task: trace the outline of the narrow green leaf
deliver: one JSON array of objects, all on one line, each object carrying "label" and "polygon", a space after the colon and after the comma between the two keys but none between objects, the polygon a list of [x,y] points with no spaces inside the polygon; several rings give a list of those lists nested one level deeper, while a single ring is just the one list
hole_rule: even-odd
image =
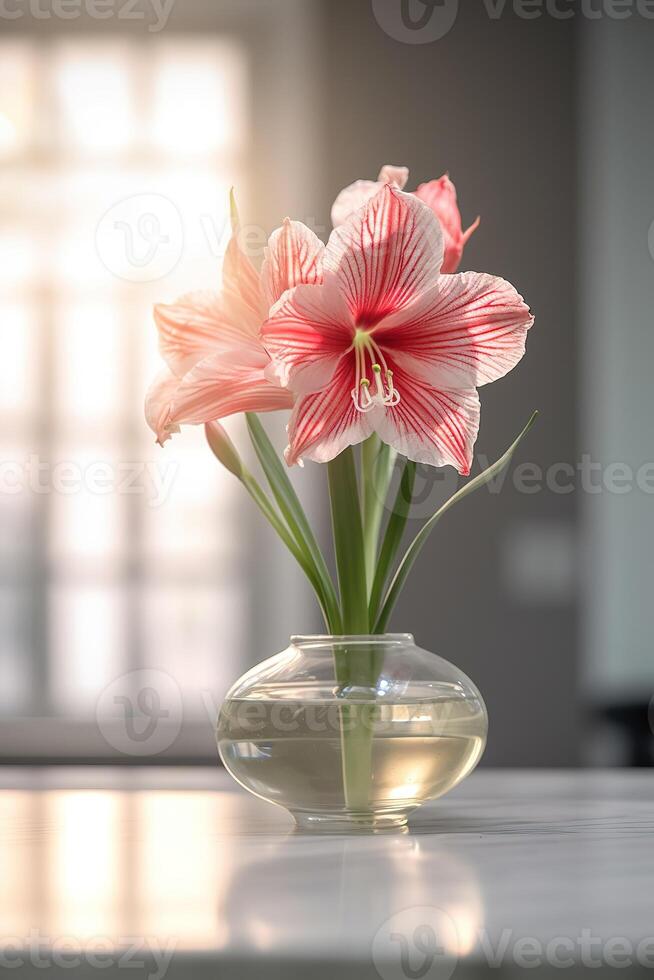
[{"label": "narrow green leaf", "polygon": [[337,622],[333,622],[323,594],[322,585],[311,562],[305,553],[298,545],[265,493],[256,480],[249,472],[244,471],[241,481],[252,498],[298,563],[307,577],[317,597],[326,626],[331,633],[340,626]]},{"label": "narrow green leaf", "polygon": [[298,497],[293,488],[284,466],[271,443],[259,418],[254,413],[247,413],[246,418],[249,432],[256,453],[277,504],[297,545],[303,552],[314,573],[316,580],[320,582],[323,598],[334,632],[339,632],[341,627],[341,619],[336,591],[323,556]]},{"label": "narrow green leaf", "polygon": [[220,463],[240,481],[250,495],[252,499],[294,557],[308,578],[317,597],[328,631],[333,632],[340,630],[340,619],[332,620],[330,611],[327,607],[321,582],[305,550],[298,545],[281,517],[255,478],[244,465],[236,449],[224,430],[218,423],[211,423],[204,426],[209,446]]},{"label": "narrow green leaf", "polygon": [[366,634],[369,628],[363,533],[353,450],[349,447],[327,464],[334,543],[338,574],[343,622],[343,628],[346,633]]},{"label": "narrow green leaf", "polygon": [[508,465],[517,447],[534,423],[539,412],[534,412],[526,426],[508,449],[497,461],[455,493],[425,524],[417,534],[404,556],[397,570],[386,595],[382,608],[374,628],[374,633],[382,633],[385,629],[392,611],[406,579],[417,557],[433,529],[440,519],[452,506],[477,489],[489,482]]},{"label": "narrow green leaf", "polygon": [[369,600],[369,623],[376,623],[380,603],[389,572],[402,539],[411,506],[416,469],[416,462],[406,460],[392,510],[386,528]]}]

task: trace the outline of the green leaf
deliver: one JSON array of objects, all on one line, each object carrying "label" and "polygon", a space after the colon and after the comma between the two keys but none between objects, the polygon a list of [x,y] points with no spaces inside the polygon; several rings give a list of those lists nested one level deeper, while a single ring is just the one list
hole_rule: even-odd
[{"label": "green leaf", "polygon": [[402,539],[411,506],[416,469],[416,462],[406,460],[392,510],[387,525],[371,591],[369,603],[369,623],[375,623],[388,574]]},{"label": "green leaf", "polygon": [[417,534],[404,556],[397,570],[386,595],[381,611],[375,624],[374,633],[384,632],[392,611],[406,579],[418,555],[436,524],[449,509],[466,496],[489,482],[508,465],[518,445],[533,425],[539,412],[534,412],[526,426],[508,449],[497,461],[455,493],[425,524]]},{"label": "green leaf", "polygon": [[349,447],[327,464],[335,554],[337,566],[343,619],[343,628],[346,633],[365,634],[369,631],[364,545],[355,463],[352,449]]},{"label": "green leaf", "polygon": [[253,475],[247,470],[233,445],[220,425],[215,422],[205,426],[208,443],[219,462],[241,482],[257,506],[302,568],[315,592],[328,630],[332,632],[340,628],[339,620],[333,621],[327,608],[321,582],[304,550],[299,547],[283,520]]},{"label": "green leaf", "polygon": [[247,413],[246,418],[249,432],[256,453],[277,504],[298,547],[302,552],[317,582],[319,582],[324,605],[333,633],[341,632],[341,617],[336,592],[323,556],[301,504],[293,488],[284,466],[271,443],[259,418],[254,413]]}]

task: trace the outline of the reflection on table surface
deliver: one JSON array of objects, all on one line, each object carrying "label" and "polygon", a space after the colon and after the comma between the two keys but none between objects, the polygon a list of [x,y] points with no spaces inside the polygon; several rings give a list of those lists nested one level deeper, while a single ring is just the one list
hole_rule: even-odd
[{"label": "reflection on table surface", "polygon": [[481,924],[482,907],[478,886],[469,864],[433,839],[423,840],[410,836],[361,839],[305,837],[295,834],[286,814],[228,787],[221,791],[160,789],[5,789],[0,792],[0,866],[0,916],[5,937],[27,937],[35,929],[44,937],[66,936],[81,943],[101,935],[118,944],[134,937],[150,937],[162,942],[173,936],[177,949],[196,950],[247,949],[260,952],[288,949],[328,952],[369,928],[372,934],[387,917],[406,906],[438,903],[458,924],[457,953],[467,953]]},{"label": "reflection on table surface", "polygon": [[652,779],[647,773],[585,774],[479,772],[450,796],[415,815],[412,834],[395,837],[313,837],[296,834],[286,813],[246,795],[220,771],[135,769],[125,772],[85,768],[71,770],[0,770],[0,918],[4,940],[37,936],[47,940],[65,936],[72,947],[100,937],[117,947],[134,941],[214,956],[335,956],[369,960],[372,944],[389,919],[416,909],[433,909],[442,947],[454,960],[479,957],[484,935],[493,941],[507,928],[514,937],[572,935],[587,927],[601,936],[645,936],[654,932]]}]

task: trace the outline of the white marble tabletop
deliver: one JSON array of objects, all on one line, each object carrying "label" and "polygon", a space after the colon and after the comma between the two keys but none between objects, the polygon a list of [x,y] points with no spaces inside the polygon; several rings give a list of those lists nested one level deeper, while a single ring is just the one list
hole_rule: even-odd
[{"label": "white marble tabletop", "polygon": [[480,975],[518,976],[524,973],[567,977],[591,970],[597,978],[627,968],[629,976],[654,970],[654,774],[648,771],[478,771],[450,795],[416,812],[407,836],[325,837],[298,835],[285,812],[247,795],[218,769],[75,768],[22,769],[0,768],[0,967],[21,967],[20,977],[43,976],[44,965],[62,976],[126,976],[123,966],[141,966],[138,975],[156,980],[210,976],[217,980],[345,978],[395,980],[445,980]]}]

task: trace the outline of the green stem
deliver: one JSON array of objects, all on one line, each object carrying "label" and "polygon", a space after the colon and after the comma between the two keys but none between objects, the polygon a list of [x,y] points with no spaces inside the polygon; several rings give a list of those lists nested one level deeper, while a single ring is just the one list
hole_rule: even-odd
[{"label": "green stem", "polygon": [[[402,539],[411,507],[416,469],[416,463],[406,459],[400,483],[389,518],[376,568],[376,572],[370,593],[369,608],[369,623],[375,624],[389,572]],[[380,632],[376,628],[373,632]]]},{"label": "green stem", "polygon": [[372,588],[376,570],[381,525],[396,454],[388,445],[382,443],[375,433],[363,443],[361,449],[361,501],[364,541],[364,552],[367,588],[369,595]]},{"label": "green stem", "polygon": [[355,462],[352,449],[349,447],[327,464],[334,545],[338,575],[343,629],[345,633],[366,634],[369,628],[363,536]]},{"label": "green stem", "polygon": [[[363,531],[355,464],[352,449],[348,448],[328,464],[328,473],[334,544],[340,592],[343,625],[345,632],[359,635],[368,633],[369,628]],[[369,811],[372,767],[372,728],[365,725],[363,695],[376,682],[372,675],[372,657],[358,644],[354,650],[348,650],[346,642],[335,645],[334,654],[336,677],[342,692],[340,711],[342,773],[345,805],[350,812],[363,813]]]}]

